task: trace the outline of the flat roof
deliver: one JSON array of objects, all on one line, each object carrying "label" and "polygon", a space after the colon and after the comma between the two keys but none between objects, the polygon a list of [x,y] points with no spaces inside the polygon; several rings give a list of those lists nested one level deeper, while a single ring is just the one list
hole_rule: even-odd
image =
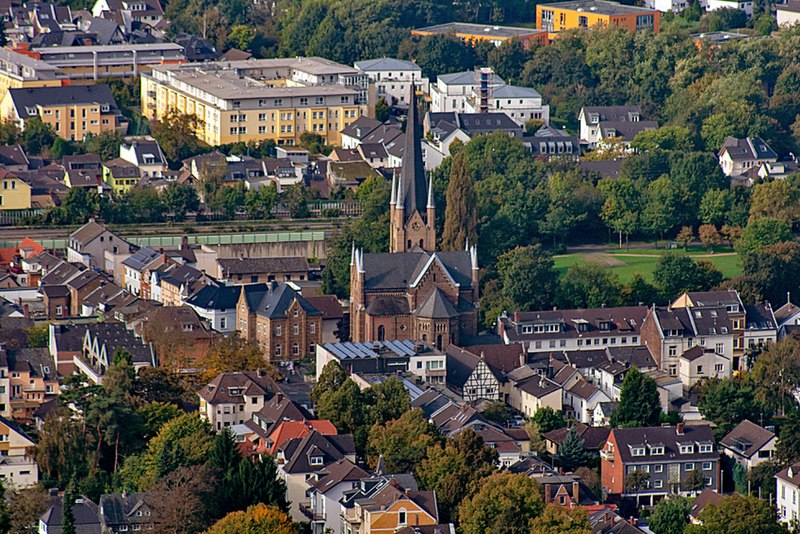
[{"label": "flat roof", "polygon": [[141,51],[166,50],[183,51],[183,47],[175,43],[167,42],[163,43],[127,44],[121,45],[99,45],[77,46],[65,46],[34,48],[31,51],[41,55],[58,55],[72,53],[103,52],[122,52]]},{"label": "flat roof", "polygon": [[252,59],[232,61],[220,61],[209,63],[200,62],[168,66],[172,67],[191,68],[201,67],[208,69],[218,68],[223,69],[230,69],[251,70],[284,68],[293,69],[304,72],[317,75],[346,73],[359,74],[358,70],[352,67],[323,58],[311,57],[276,58],[266,59]]},{"label": "flat roof", "polygon": [[510,38],[543,33],[546,31],[540,29],[520,27],[488,25],[475,24],[471,23],[451,22],[417,29],[412,31],[444,34],[449,33],[476,35],[482,35],[488,37]]},{"label": "flat roof", "polygon": [[24,67],[38,71],[58,71],[57,67],[43,61],[15,51],[10,50],[6,48],[0,48],[0,62],[7,62],[22,67]]},{"label": "flat roof", "polygon": [[593,12],[605,15],[623,15],[634,14],[655,13],[656,10],[647,8],[624,5],[619,3],[602,0],[576,0],[572,1],[560,2],[549,4],[539,4],[544,9],[552,8],[565,10]]}]

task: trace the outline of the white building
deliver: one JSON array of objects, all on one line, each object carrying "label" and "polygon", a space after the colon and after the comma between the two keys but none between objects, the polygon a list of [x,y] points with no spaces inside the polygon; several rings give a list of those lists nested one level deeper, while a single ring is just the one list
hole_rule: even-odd
[{"label": "white building", "polygon": [[744,420],[738,425],[720,441],[720,447],[723,453],[737,461],[741,465],[748,470],[755,466],[772,459],[775,455],[778,438],[773,432],[758,425],[748,420]]},{"label": "white building", "polygon": [[737,9],[745,12],[748,17],[752,16],[753,8],[753,4],[752,0],[706,0],[706,11],[713,11],[724,8]]},{"label": "white building", "polygon": [[[529,121],[541,121],[545,124],[549,124],[549,106],[543,104],[541,94],[532,88],[507,85],[501,85],[490,90],[487,101],[489,111],[504,112],[516,123],[522,126]],[[466,100],[465,104],[467,113],[480,113],[479,87],[475,86],[472,91],[471,97]]]},{"label": "white building", "polygon": [[29,448],[37,445],[16,424],[0,416],[0,443],[4,444],[3,453],[0,457],[0,477],[7,490],[35,486],[38,482],[38,467],[35,461],[27,455]]},{"label": "white building", "polygon": [[643,120],[641,108],[637,106],[591,106],[582,108],[579,115],[580,127],[580,139],[587,144],[589,148],[593,149],[600,145],[605,144],[607,139],[616,139],[627,145],[631,142],[635,135],[643,131],[657,129],[659,124],[655,121]]},{"label": "white building", "polygon": [[[475,90],[480,85],[478,71],[467,71],[457,73],[438,75],[436,83],[430,86],[431,106],[431,112],[467,112],[467,100],[473,96]],[[496,75],[491,78],[489,89],[496,89],[506,83],[503,79]]]},{"label": "white building", "polygon": [[358,61],[353,65],[357,70],[367,74],[370,84],[375,86],[377,99],[384,98],[389,105],[404,107],[408,107],[408,98],[412,81],[417,90],[427,94],[429,90],[429,80],[423,76],[421,68],[413,62],[391,58],[382,58],[370,60]]},{"label": "white building", "polygon": [[778,156],[772,148],[761,138],[751,138],[737,139],[729,136],[724,142],[718,154],[720,166],[725,176],[739,176],[765,163],[772,163],[777,162]]},{"label": "white building", "polygon": [[309,501],[308,507],[301,506],[301,510],[312,523],[312,532],[316,533],[329,532],[344,532],[341,517],[342,508],[340,502],[346,492],[351,490],[360,480],[370,475],[346,458],[342,458],[325,468],[325,473],[318,475],[319,479],[311,485],[308,491]]},{"label": "white building", "polygon": [[800,23],[800,1],[796,0],[790,0],[785,3],[780,3],[775,5],[776,11],[777,23],[779,27],[785,26],[789,26]]},{"label": "white building", "polygon": [[684,390],[688,391],[699,382],[706,379],[713,378],[723,379],[731,376],[731,361],[729,356],[725,356],[717,353],[712,349],[700,345],[696,345],[681,354],[679,361],[679,376],[683,385]]},{"label": "white building", "polygon": [[166,158],[157,141],[150,136],[139,138],[133,138],[121,144],[119,150],[119,154],[120,158],[138,167],[142,177],[161,177],[168,167]]},{"label": "white building", "polygon": [[198,391],[200,416],[209,422],[213,430],[217,431],[238,424],[242,424],[253,419],[253,414],[262,409],[268,400],[281,391],[276,384],[264,371],[237,372],[221,373],[207,385]]},{"label": "white building", "polygon": [[663,12],[667,12],[680,13],[691,4],[686,0],[645,0],[645,7]]},{"label": "white building", "polygon": [[796,463],[780,471],[776,476],[776,501],[778,516],[780,521],[785,524],[792,524],[797,522],[799,518],[798,513],[800,509],[800,468],[800,463]]},{"label": "white building", "polygon": [[348,374],[393,374],[397,372],[411,372],[422,380],[431,383],[444,383],[447,373],[444,353],[420,341],[400,340],[396,341],[379,341],[359,343],[348,342],[338,343],[325,343],[316,345],[316,376],[320,375],[326,364],[336,360]]},{"label": "white building", "polygon": [[601,403],[612,401],[601,389],[593,385],[584,379],[581,379],[568,388],[563,391],[563,404],[565,408],[571,408],[574,413],[574,417],[581,422],[587,424],[592,424],[595,408]]},{"label": "white building", "polygon": [[226,285],[219,283],[209,283],[186,300],[186,304],[195,310],[199,316],[208,321],[212,329],[218,332],[225,333],[234,332],[236,328],[236,307],[242,287],[248,287],[237,285]]}]

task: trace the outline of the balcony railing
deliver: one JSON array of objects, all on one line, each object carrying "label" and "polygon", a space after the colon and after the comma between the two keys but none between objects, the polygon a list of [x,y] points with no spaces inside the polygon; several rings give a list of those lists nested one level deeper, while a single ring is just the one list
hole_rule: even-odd
[{"label": "balcony railing", "polygon": [[614,461],[614,455],[613,451],[602,450],[601,449],[600,454],[601,459],[612,462]]},{"label": "balcony railing", "polygon": [[313,510],[310,503],[300,503],[299,507],[301,512],[312,522],[325,522],[325,516]]}]

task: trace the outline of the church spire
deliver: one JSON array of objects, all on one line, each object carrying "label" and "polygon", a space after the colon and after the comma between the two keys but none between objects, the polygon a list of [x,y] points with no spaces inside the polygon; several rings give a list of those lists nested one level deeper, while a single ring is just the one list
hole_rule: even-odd
[{"label": "church spire", "polygon": [[405,140],[405,146],[400,177],[400,194],[397,200],[398,204],[402,201],[403,205],[405,222],[416,212],[426,218],[426,186],[425,173],[421,149],[421,131],[419,121],[415,86],[412,80],[410,92],[409,109],[406,123]]}]

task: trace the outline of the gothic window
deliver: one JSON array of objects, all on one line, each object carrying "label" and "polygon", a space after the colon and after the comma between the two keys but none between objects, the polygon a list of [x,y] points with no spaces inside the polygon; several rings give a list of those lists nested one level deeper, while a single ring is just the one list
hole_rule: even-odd
[{"label": "gothic window", "polygon": [[383,325],[379,325],[378,328],[377,333],[378,341],[384,341],[385,339],[385,328]]}]

